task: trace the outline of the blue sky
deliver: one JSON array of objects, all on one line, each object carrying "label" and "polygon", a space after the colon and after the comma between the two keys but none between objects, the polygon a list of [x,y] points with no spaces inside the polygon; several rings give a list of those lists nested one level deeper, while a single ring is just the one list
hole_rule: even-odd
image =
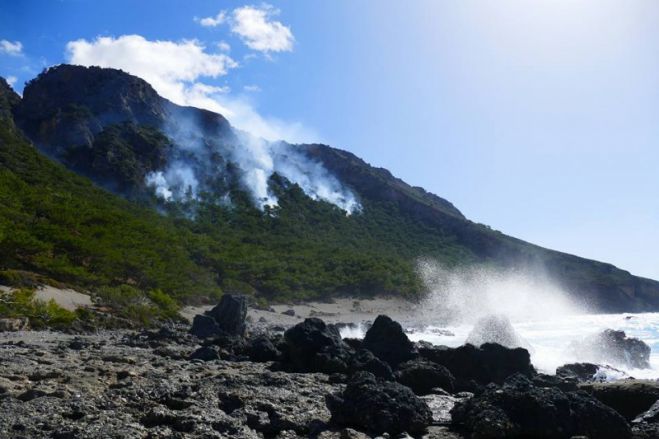
[{"label": "blue sky", "polygon": [[285,137],[293,141],[318,140],[352,151],[374,165],[386,167],[402,179],[448,198],[470,218],[512,235],[551,248],[613,263],[636,274],[659,279],[659,196],[659,25],[659,3],[652,1],[565,0],[525,1],[364,1],[360,0],[239,2],[229,1],[63,1],[0,0],[0,76],[13,77],[17,89],[47,66],[67,61],[117,63],[160,82],[156,88],[178,101],[224,109],[233,123],[267,137]]}]

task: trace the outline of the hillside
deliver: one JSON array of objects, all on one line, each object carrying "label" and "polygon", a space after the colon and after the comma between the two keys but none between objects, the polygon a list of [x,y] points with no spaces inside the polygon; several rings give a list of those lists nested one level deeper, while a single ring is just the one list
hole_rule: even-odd
[{"label": "hillside", "polygon": [[659,283],[634,276],[611,265],[540,248],[467,220],[450,202],[397,179],[386,170],[373,167],[352,154],[323,145],[292,145],[282,142],[270,144],[233,129],[223,116],[203,110],[178,106],[160,97],[145,81],[117,70],[59,65],[44,72],[26,86],[22,100],[3,82],[0,92],[0,265],[5,281],[36,273],[56,281],[92,290],[112,302],[123,295],[147,297],[158,289],[184,303],[230,291],[245,292],[270,301],[349,294],[358,295],[389,294],[413,297],[423,292],[415,271],[416,258],[432,257],[448,266],[483,264],[505,267],[542,267],[568,290],[606,311],[659,309]]}]

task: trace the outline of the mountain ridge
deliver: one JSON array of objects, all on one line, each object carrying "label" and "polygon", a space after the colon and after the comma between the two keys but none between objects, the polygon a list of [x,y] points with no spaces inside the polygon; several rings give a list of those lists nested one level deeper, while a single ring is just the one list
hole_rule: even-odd
[{"label": "mountain ridge", "polygon": [[[267,148],[284,148],[284,152],[273,160],[288,160],[289,155],[302,154],[305,158],[291,162],[294,166],[321,165],[323,173],[335,179],[342,189],[320,204],[304,199],[315,196],[307,188],[274,171],[267,181],[268,193],[279,199],[275,211],[263,204],[265,211],[276,212],[282,218],[263,221],[258,210],[250,209],[244,181],[249,167],[236,165],[237,153],[251,147],[222,115],[190,107],[181,107],[161,98],[147,82],[119,70],[63,65],[49,69],[27,84],[22,100],[8,99],[4,111],[12,114],[18,126],[44,153],[109,190],[148,207],[164,209],[171,213],[179,208],[162,202],[146,182],[148,176],[165,170],[168,163],[182,161],[197,173],[211,169],[198,181],[200,197],[213,194],[213,203],[202,203],[196,227],[208,236],[216,234],[210,224],[221,229],[227,227],[241,237],[250,226],[230,224],[249,218],[263,240],[272,240],[272,247],[262,246],[261,250],[272,255],[280,253],[276,246],[293,246],[302,254],[311,250],[315,258],[333,248],[332,240],[340,241],[353,253],[340,264],[343,275],[351,270],[349,261],[373,259],[380,252],[388,261],[389,267],[405,279],[412,275],[414,261],[420,257],[433,257],[450,266],[484,263],[502,267],[538,266],[546,270],[565,288],[576,296],[594,303],[598,310],[634,310],[659,309],[659,282],[632,275],[611,265],[543,248],[509,236],[468,220],[450,201],[399,180],[386,169],[373,167],[352,153],[319,144],[290,145],[285,142]],[[275,297],[277,288],[297,288],[290,283],[278,281],[264,288],[262,280],[249,280],[250,276],[267,276],[249,271],[233,275],[260,293],[266,290]],[[362,211],[348,217],[333,212],[332,200],[342,200],[350,190],[360,203]],[[412,290],[420,285],[393,282],[380,292],[397,295],[406,284]],[[373,285],[354,285],[354,290],[377,293],[378,283],[373,279]],[[349,281],[337,289],[328,288],[329,294],[348,293]],[[276,269],[279,276],[297,263],[289,261]],[[304,298],[313,283],[305,280],[299,290]],[[229,209],[216,201],[225,195],[234,203]],[[328,267],[320,267],[318,273],[336,276]],[[202,146],[187,151],[185,140]],[[227,272],[214,267],[212,271],[222,278]],[[336,238],[337,229],[349,237]],[[194,131],[184,126],[194,120]],[[313,238],[315,222],[320,237]],[[190,204],[184,198],[179,205]],[[296,231],[296,222],[303,225]]]}]

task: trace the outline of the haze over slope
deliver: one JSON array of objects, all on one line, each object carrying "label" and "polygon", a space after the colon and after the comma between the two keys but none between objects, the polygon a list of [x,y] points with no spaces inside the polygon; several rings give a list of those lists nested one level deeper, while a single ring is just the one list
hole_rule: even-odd
[{"label": "haze over slope", "polygon": [[[181,258],[204,275],[207,291],[240,290],[271,298],[311,297],[338,294],[390,294],[417,295],[423,290],[414,268],[418,258],[432,258],[447,266],[483,265],[539,271],[575,296],[602,310],[638,310],[659,308],[659,284],[605,264],[537,247],[469,221],[448,201],[398,180],[386,170],[372,167],[353,154],[324,145],[292,145],[285,142],[268,142],[232,128],[224,117],[208,111],[178,106],[160,97],[145,81],[117,70],[62,65],[48,70],[27,85],[22,100],[5,87],[2,92],[4,110],[43,153],[108,190],[130,199],[130,204],[106,195],[109,205],[148,216],[154,227],[167,228],[167,238],[159,244],[182,249]],[[144,271],[160,264],[165,272],[174,259],[149,254],[125,267],[117,260],[119,274],[90,280],[97,267],[84,262],[86,258],[94,258],[94,250],[81,259],[77,254],[81,248],[99,240],[97,234],[85,235],[76,246],[66,246],[43,233],[38,239],[49,242],[49,251],[26,256],[19,245],[10,248],[0,239],[1,267],[45,271],[51,277],[92,288],[104,285],[133,285],[145,289],[157,287],[177,296],[195,296],[194,287],[171,286]],[[11,156],[29,148],[16,130],[5,128],[3,171],[22,182],[29,176]],[[150,236],[128,245],[137,256],[142,247],[157,249]],[[41,167],[30,172],[46,175],[59,168],[34,155]],[[27,217],[37,218],[40,213],[26,210],[19,197],[11,196]],[[10,228],[15,220],[5,206],[3,219]],[[149,214],[144,206],[158,209],[168,215]],[[51,175],[43,179],[46,186],[58,184]],[[58,258],[64,262],[58,268],[45,262]],[[64,180],[78,178],[58,169]],[[54,221],[51,213],[40,218],[46,223]],[[76,193],[82,200],[92,195]],[[118,247],[124,238],[116,236]]]}]

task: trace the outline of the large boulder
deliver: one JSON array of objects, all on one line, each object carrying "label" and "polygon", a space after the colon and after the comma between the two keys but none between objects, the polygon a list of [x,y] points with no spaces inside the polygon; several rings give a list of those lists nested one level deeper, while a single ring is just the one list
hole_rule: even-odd
[{"label": "large boulder", "polygon": [[286,346],[286,353],[283,366],[288,370],[302,372],[346,373],[349,368],[349,364],[353,351],[349,346],[342,341],[339,331],[335,326],[329,325],[317,318],[307,318],[302,322],[288,329],[284,334]]},{"label": "large boulder", "polygon": [[394,321],[386,315],[380,315],[375,320],[373,324],[366,333],[363,342],[363,347],[373,353],[379,358],[388,363],[393,367],[416,356],[416,349],[413,343],[410,341],[399,323]]},{"label": "large boulder", "polygon": [[190,332],[194,335],[204,338],[224,335],[242,337],[245,335],[246,327],[246,320],[248,300],[246,296],[240,295],[224,294],[221,299],[220,303],[213,308],[202,315],[198,315],[194,317],[192,327]]},{"label": "large boulder", "polygon": [[502,387],[491,385],[481,394],[456,404],[451,413],[455,427],[465,430],[474,437],[488,437],[497,438],[512,437],[563,438],[580,435],[592,438],[613,439],[630,438],[630,428],[624,419],[615,411],[584,392],[564,392],[555,387],[536,387],[525,375],[517,374],[508,378]]},{"label": "large boulder", "polygon": [[457,348],[450,348],[442,346],[423,347],[419,349],[420,356],[438,364],[445,366],[451,372],[458,382],[456,383],[459,390],[470,389],[462,384],[472,381],[482,385],[493,383],[501,384],[508,377],[513,374],[520,373],[530,377],[534,375],[535,371],[531,363],[528,351],[522,348],[510,349],[497,344],[485,343],[479,348],[469,344],[464,345]]},{"label": "large boulder", "polygon": [[409,388],[394,382],[376,379],[373,375],[367,372],[358,372],[351,379],[342,393],[335,395],[328,395],[326,399],[327,406],[332,415],[331,422],[339,426],[351,427],[376,434],[399,434],[405,432],[414,435],[423,433],[432,421],[432,413],[426,403],[414,394]]},{"label": "large boulder", "polygon": [[580,384],[580,389],[584,390],[591,394],[600,401],[608,406],[612,407],[627,419],[631,420],[647,410],[659,399],[659,382],[648,380],[639,380],[629,379],[609,382],[593,383]]},{"label": "large boulder", "polygon": [[242,295],[224,294],[219,304],[206,313],[216,321],[222,331],[229,335],[244,336],[246,328],[246,320],[248,304],[248,300],[246,296]]},{"label": "large boulder", "polygon": [[466,339],[466,343],[479,347],[486,343],[495,343],[510,348],[523,347],[529,350],[529,345],[517,334],[508,318],[504,315],[488,315],[478,320]]},{"label": "large boulder", "polygon": [[198,337],[202,338],[213,337],[218,335],[222,332],[217,322],[211,317],[207,315],[203,314],[199,314],[195,316],[194,315],[192,327],[190,333]]},{"label": "large boulder", "polygon": [[444,366],[422,359],[415,359],[401,364],[396,374],[396,378],[398,382],[411,388],[417,395],[425,395],[433,392],[433,389],[440,388],[448,392],[453,392],[455,379],[449,370]]},{"label": "large boulder", "polygon": [[608,329],[600,333],[587,337],[580,341],[576,341],[571,344],[569,348],[575,357],[582,361],[586,361],[594,363],[607,363],[612,365],[633,368],[650,368],[649,360],[651,349],[646,343],[639,339],[627,337],[624,331],[619,331]]}]

